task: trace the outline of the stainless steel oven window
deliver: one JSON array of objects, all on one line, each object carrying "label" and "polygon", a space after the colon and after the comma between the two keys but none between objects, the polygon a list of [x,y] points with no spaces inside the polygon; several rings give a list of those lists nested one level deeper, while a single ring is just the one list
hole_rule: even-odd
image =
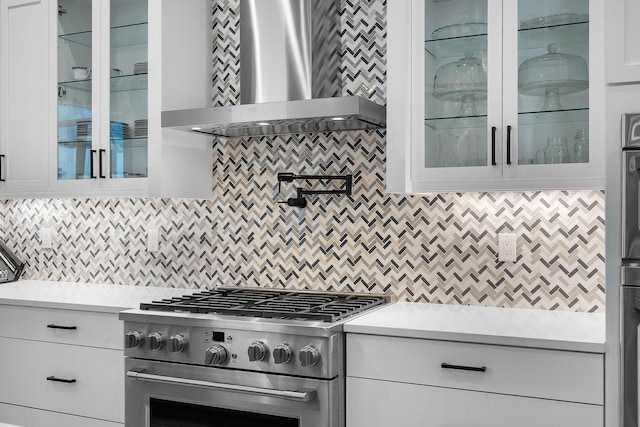
[{"label": "stainless steel oven window", "polygon": [[228,409],[197,405],[186,403],[150,398],[150,427],[209,427],[213,426],[220,427],[299,427],[299,420],[297,419]]}]

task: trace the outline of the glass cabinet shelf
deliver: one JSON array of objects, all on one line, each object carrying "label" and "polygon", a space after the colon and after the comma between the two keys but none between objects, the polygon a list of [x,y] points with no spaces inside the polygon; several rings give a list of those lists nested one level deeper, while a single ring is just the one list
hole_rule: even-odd
[{"label": "glass cabinet shelf", "polygon": [[90,148],[92,142],[89,138],[89,140],[83,139],[82,140],[78,139],[76,140],[58,140],[58,143],[62,145],[69,146],[67,147],[76,146],[82,148],[82,147],[86,147]]},{"label": "glass cabinet shelf", "polygon": [[113,27],[111,29],[111,47],[114,48],[137,45],[147,44],[148,40],[148,24],[145,22],[136,24]]},{"label": "glass cabinet shelf", "polygon": [[[111,28],[111,47],[113,48],[129,46],[133,45],[146,44],[148,40],[148,24],[147,22]],[[92,46],[92,31],[79,32],[59,35],[60,39],[89,47]]]},{"label": "glass cabinet shelf", "polygon": [[58,84],[65,87],[87,92],[91,92],[92,79],[84,79],[80,80],[62,81]]},{"label": "glass cabinet shelf", "polygon": [[425,43],[425,51],[434,59],[456,56],[464,57],[464,52],[468,50],[475,52],[484,51],[487,47],[487,34],[479,34],[477,35],[455,37],[442,39],[426,40]]},{"label": "glass cabinet shelf", "polygon": [[434,130],[445,129],[453,129],[476,128],[482,128],[487,126],[487,115],[483,116],[450,117],[444,118],[426,118],[424,122],[426,126]]},{"label": "glass cabinet shelf", "polygon": [[[148,87],[148,74],[134,74],[132,75],[127,75],[111,77],[111,92],[122,92],[138,90],[146,90]],[[59,82],[59,85],[74,89],[87,92],[91,91],[92,79],[79,80],[63,81]]]},{"label": "glass cabinet shelf", "polygon": [[92,31],[82,31],[84,32],[79,32],[59,35],[59,39],[78,44],[83,46],[90,47],[92,46]]},{"label": "glass cabinet shelf", "polygon": [[589,22],[583,22],[522,29],[519,30],[519,46],[520,50],[525,50],[545,48],[551,43],[556,43],[562,45],[584,44],[588,40],[589,28]]},{"label": "glass cabinet shelf", "polygon": [[134,147],[146,147],[148,137],[146,136],[132,136],[134,137],[126,138],[116,138],[112,137],[111,140],[112,143],[117,142],[122,142],[123,144],[127,144],[127,146]]},{"label": "glass cabinet shelf", "polygon": [[[123,138],[111,137],[110,139],[112,143],[116,142],[125,144],[130,147],[146,147],[148,138],[147,136],[135,136],[128,138]],[[74,145],[81,146],[85,146],[89,147],[92,143],[92,139],[90,138],[63,140],[59,139],[58,142],[60,144],[70,146]]]},{"label": "glass cabinet shelf", "polygon": [[519,113],[519,125],[525,125],[557,124],[575,122],[589,122],[589,108],[584,108],[582,109],[577,109],[543,112],[523,112]]},{"label": "glass cabinet shelf", "polygon": [[148,86],[148,74],[135,74],[131,75],[127,75],[111,77],[111,93],[120,92],[124,92],[138,90],[147,90]]}]

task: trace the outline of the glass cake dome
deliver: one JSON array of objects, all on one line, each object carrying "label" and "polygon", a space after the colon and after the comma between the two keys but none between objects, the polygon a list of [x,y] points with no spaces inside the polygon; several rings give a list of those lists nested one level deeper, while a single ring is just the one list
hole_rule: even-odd
[{"label": "glass cake dome", "polygon": [[475,100],[482,100],[487,98],[487,77],[486,66],[481,59],[474,57],[472,51],[465,51],[465,57],[453,62],[443,65],[436,71],[433,86],[433,96],[438,99],[449,101],[457,101],[461,102],[461,106],[458,116],[469,116],[476,115]]},{"label": "glass cake dome", "polygon": [[519,85],[519,92],[524,95],[545,96],[545,101],[541,111],[550,111],[562,109],[559,96],[563,94],[571,94],[586,90],[589,86],[588,67],[586,62],[581,56],[563,53],[558,53],[558,47],[554,42],[547,46],[548,53],[528,59],[521,64],[518,71]]}]

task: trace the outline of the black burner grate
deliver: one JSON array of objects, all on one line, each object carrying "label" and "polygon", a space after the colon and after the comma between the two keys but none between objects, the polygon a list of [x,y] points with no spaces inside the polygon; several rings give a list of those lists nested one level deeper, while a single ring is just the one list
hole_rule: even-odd
[{"label": "black burner grate", "polygon": [[386,297],[377,295],[352,295],[346,294],[267,290],[255,289],[234,289],[222,288],[197,293],[143,304],[139,306],[143,310],[199,313],[293,320],[310,320],[328,322],[334,322],[387,302]]}]

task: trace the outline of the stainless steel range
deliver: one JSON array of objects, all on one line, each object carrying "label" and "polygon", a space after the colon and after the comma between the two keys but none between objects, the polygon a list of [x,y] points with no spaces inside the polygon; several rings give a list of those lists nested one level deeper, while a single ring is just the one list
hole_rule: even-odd
[{"label": "stainless steel range", "polygon": [[126,377],[125,426],[130,427],[175,426],[251,426],[343,427],[345,422],[344,379],[344,340],[342,325],[347,319],[391,302],[388,296],[320,292],[284,291],[249,288],[218,288],[187,296],[143,304],[138,309],[125,311],[120,314],[125,326],[125,361]]}]

